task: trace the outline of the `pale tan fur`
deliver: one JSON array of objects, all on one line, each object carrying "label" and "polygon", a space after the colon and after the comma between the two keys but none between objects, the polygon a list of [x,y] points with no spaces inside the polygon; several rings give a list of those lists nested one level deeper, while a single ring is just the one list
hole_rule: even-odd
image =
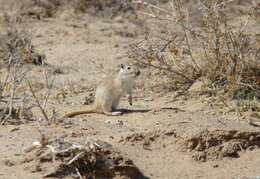
[{"label": "pale tan fur", "polygon": [[132,104],[132,91],[134,84],[135,80],[140,73],[141,72],[132,66],[122,65],[121,64],[121,68],[117,75],[108,77],[97,87],[95,95],[94,104],[89,108],[81,111],[77,111],[66,114],[64,117],[73,117],[77,115],[89,113],[100,113],[102,114],[115,116],[116,115],[121,115],[122,112],[118,111],[115,111],[119,103],[120,99],[124,94],[128,94],[128,101],[131,106]]}]

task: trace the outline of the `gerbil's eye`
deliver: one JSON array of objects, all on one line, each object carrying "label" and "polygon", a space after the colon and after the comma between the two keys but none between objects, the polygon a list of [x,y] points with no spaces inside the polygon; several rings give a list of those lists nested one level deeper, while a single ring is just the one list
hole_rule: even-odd
[{"label": "gerbil's eye", "polygon": [[126,68],[129,70],[132,68],[130,67]]}]

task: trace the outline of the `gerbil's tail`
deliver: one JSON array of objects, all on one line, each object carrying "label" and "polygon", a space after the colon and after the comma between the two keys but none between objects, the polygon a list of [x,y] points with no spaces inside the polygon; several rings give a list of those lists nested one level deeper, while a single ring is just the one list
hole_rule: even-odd
[{"label": "gerbil's tail", "polygon": [[88,109],[79,111],[75,111],[70,113],[65,114],[64,118],[65,117],[66,118],[70,118],[78,115],[90,113],[97,113],[97,110],[93,108]]}]

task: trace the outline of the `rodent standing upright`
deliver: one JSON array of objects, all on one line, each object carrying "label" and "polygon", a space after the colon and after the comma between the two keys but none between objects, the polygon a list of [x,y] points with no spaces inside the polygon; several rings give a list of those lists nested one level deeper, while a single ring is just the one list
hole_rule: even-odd
[{"label": "rodent standing upright", "polygon": [[73,117],[77,115],[91,113],[99,113],[107,115],[114,116],[120,115],[123,113],[120,111],[116,111],[116,109],[119,103],[120,99],[124,94],[128,94],[128,101],[131,106],[132,104],[132,91],[136,78],[140,75],[140,71],[136,68],[132,66],[126,65],[121,64],[121,66],[120,70],[117,75],[113,76],[110,76],[103,81],[97,88],[95,94],[94,103],[90,108],[85,110],[72,112],[65,115],[64,117]]}]

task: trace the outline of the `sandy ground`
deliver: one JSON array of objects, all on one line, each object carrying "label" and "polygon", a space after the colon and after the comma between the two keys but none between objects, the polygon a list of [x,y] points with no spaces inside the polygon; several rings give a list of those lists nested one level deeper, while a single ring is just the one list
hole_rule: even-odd
[{"label": "sandy ground", "polygon": [[[149,88],[149,80],[144,72],[138,80],[134,95],[133,106],[129,106],[124,97],[119,106],[133,111],[117,117],[113,117],[96,114],[81,115],[71,119],[66,119],[51,125],[40,124],[40,129],[45,131],[50,136],[55,137],[65,135],[73,139],[98,139],[108,142],[127,155],[142,172],[147,177],[153,179],[169,179],[180,178],[184,179],[201,178],[230,178],[239,179],[246,178],[255,179],[260,177],[260,149],[250,151],[239,151],[237,158],[227,157],[215,160],[197,161],[193,159],[193,151],[182,151],[180,142],[188,136],[197,134],[206,129],[211,130],[234,130],[250,132],[260,132],[259,128],[250,126],[246,120],[237,118],[234,113],[223,113],[218,110],[219,108],[213,105],[212,98],[204,96],[199,97],[199,100],[194,98],[188,99],[184,97],[175,98],[175,93],[171,92],[165,94],[152,92]],[[26,26],[32,34],[32,38],[36,48],[45,53],[49,64],[60,68],[65,72],[55,77],[54,91],[51,95],[50,111],[54,106],[59,115],[84,107],[85,98],[92,92],[101,80],[105,78],[108,73],[115,71],[119,64],[129,61],[127,53],[128,45],[134,41],[143,37],[144,31],[139,25],[120,17],[110,20],[86,15],[81,18],[70,18],[66,17],[45,19],[43,21],[33,20],[26,22]],[[35,179],[42,178],[44,171],[32,173],[29,165],[21,162],[26,155],[23,150],[41,137],[38,131],[39,124],[36,120],[25,124],[0,126],[0,179],[26,179],[30,178]],[[31,67],[32,71],[30,75],[31,80],[41,80],[44,69],[40,67]],[[140,134],[146,136],[158,134],[158,137],[150,138],[148,148],[144,144],[145,137],[138,140],[133,137]],[[57,95],[65,90],[65,98],[58,100]],[[167,131],[175,131],[178,137],[170,135],[166,135]],[[144,109],[155,109],[147,112],[140,111]]]}]

